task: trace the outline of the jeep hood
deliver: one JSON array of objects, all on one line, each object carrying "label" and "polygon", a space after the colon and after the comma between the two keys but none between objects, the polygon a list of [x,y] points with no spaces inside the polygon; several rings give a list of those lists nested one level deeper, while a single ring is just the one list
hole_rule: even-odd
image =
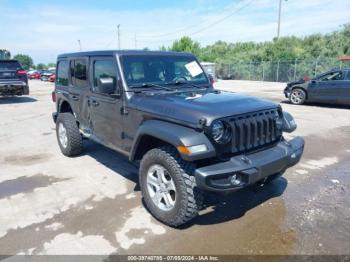
[{"label": "jeep hood", "polygon": [[129,101],[129,107],[134,108],[149,114],[163,118],[171,119],[183,122],[184,121],[195,126],[198,123],[199,119],[204,118],[207,120],[207,125],[210,125],[212,121],[219,118],[253,112],[278,107],[275,103],[265,100],[253,97],[235,93],[221,91],[219,92],[212,92],[208,93],[204,92],[192,92],[170,93],[147,94],[147,93],[133,95]]}]

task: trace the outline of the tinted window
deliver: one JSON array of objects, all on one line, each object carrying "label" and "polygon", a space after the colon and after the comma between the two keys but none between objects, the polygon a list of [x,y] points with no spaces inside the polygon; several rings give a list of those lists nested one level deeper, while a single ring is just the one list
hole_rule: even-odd
[{"label": "tinted window", "polygon": [[16,61],[0,61],[0,70],[16,70],[21,69],[21,65]]},{"label": "tinted window", "polygon": [[87,85],[87,70],[86,61],[81,59],[76,59],[78,60],[71,61],[71,76],[72,84],[77,87],[86,87]]},{"label": "tinted window", "polygon": [[208,80],[204,72],[193,56],[184,56],[178,55],[174,56],[170,55],[126,55],[121,58],[124,76],[129,86],[138,86],[143,83],[166,84],[170,85],[175,83],[177,81],[186,81],[195,84],[208,84]]},{"label": "tinted window", "polygon": [[350,71],[347,71],[345,80],[350,80]]},{"label": "tinted window", "polygon": [[320,77],[319,79],[322,81],[336,80],[340,80],[344,77],[342,77],[342,72],[338,71],[330,73],[329,73]]},{"label": "tinted window", "polygon": [[117,78],[117,74],[116,69],[112,60],[96,60],[94,63],[94,75],[93,73],[94,80],[94,84],[93,91],[99,93],[103,93],[98,89],[99,83],[99,79],[104,78],[112,78],[115,86]]},{"label": "tinted window", "polygon": [[60,61],[58,64],[57,75],[56,82],[58,85],[67,86],[68,86],[68,69],[69,69],[68,65],[68,61]]}]

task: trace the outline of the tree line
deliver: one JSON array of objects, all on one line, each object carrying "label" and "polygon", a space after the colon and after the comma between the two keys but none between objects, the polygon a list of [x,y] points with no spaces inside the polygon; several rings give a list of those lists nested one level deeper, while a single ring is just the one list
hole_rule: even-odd
[{"label": "tree line", "polygon": [[195,41],[189,37],[184,36],[180,39],[173,42],[171,46],[167,47],[163,46],[159,49],[180,52],[191,52],[198,56],[201,61],[230,64],[230,63],[245,62],[278,61],[277,60],[289,61],[313,59],[318,58],[337,58],[338,56],[345,55],[350,53],[350,24],[346,24],[339,30],[326,34],[314,34],[303,37],[289,36],[264,42],[246,42],[228,43],[224,41],[218,41],[213,44],[202,47],[199,42]]}]

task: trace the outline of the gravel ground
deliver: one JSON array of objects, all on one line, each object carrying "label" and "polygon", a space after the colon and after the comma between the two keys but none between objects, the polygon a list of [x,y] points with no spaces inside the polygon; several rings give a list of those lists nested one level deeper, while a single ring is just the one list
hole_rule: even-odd
[{"label": "gravel ground", "polygon": [[75,158],[66,158],[60,153],[56,140],[54,123],[50,117],[55,105],[50,101],[53,84],[30,80],[31,95],[27,97],[0,98],[0,254],[98,254],[107,256],[111,254],[350,254],[350,138],[350,109],[342,107],[314,105],[294,106],[287,103],[282,93],[285,84],[242,81],[220,81],[216,83],[216,88],[236,92],[240,92],[280,102],[284,110],[293,114],[298,124],[298,131],[286,137],[303,136],[306,141],[305,155],[300,163],[287,171],[285,175],[269,185],[256,190],[243,190],[228,196],[208,196],[208,206],[193,223],[180,229],[166,227],[151,217],[142,205],[137,178],[137,168],[120,155],[92,142],[84,141],[85,151],[83,155]]}]

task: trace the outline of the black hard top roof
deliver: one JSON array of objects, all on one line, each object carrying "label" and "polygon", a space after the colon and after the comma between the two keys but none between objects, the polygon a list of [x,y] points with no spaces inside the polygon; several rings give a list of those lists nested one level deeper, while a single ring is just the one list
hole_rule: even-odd
[{"label": "black hard top roof", "polygon": [[134,50],[103,50],[99,51],[89,51],[83,52],[67,53],[58,55],[58,58],[72,57],[93,56],[102,56],[121,55],[170,55],[177,56],[175,55],[182,56],[194,56],[194,55],[190,53],[165,51],[154,51]]},{"label": "black hard top roof", "polygon": [[18,64],[18,60],[10,59],[0,59],[0,62],[17,62]]}]

